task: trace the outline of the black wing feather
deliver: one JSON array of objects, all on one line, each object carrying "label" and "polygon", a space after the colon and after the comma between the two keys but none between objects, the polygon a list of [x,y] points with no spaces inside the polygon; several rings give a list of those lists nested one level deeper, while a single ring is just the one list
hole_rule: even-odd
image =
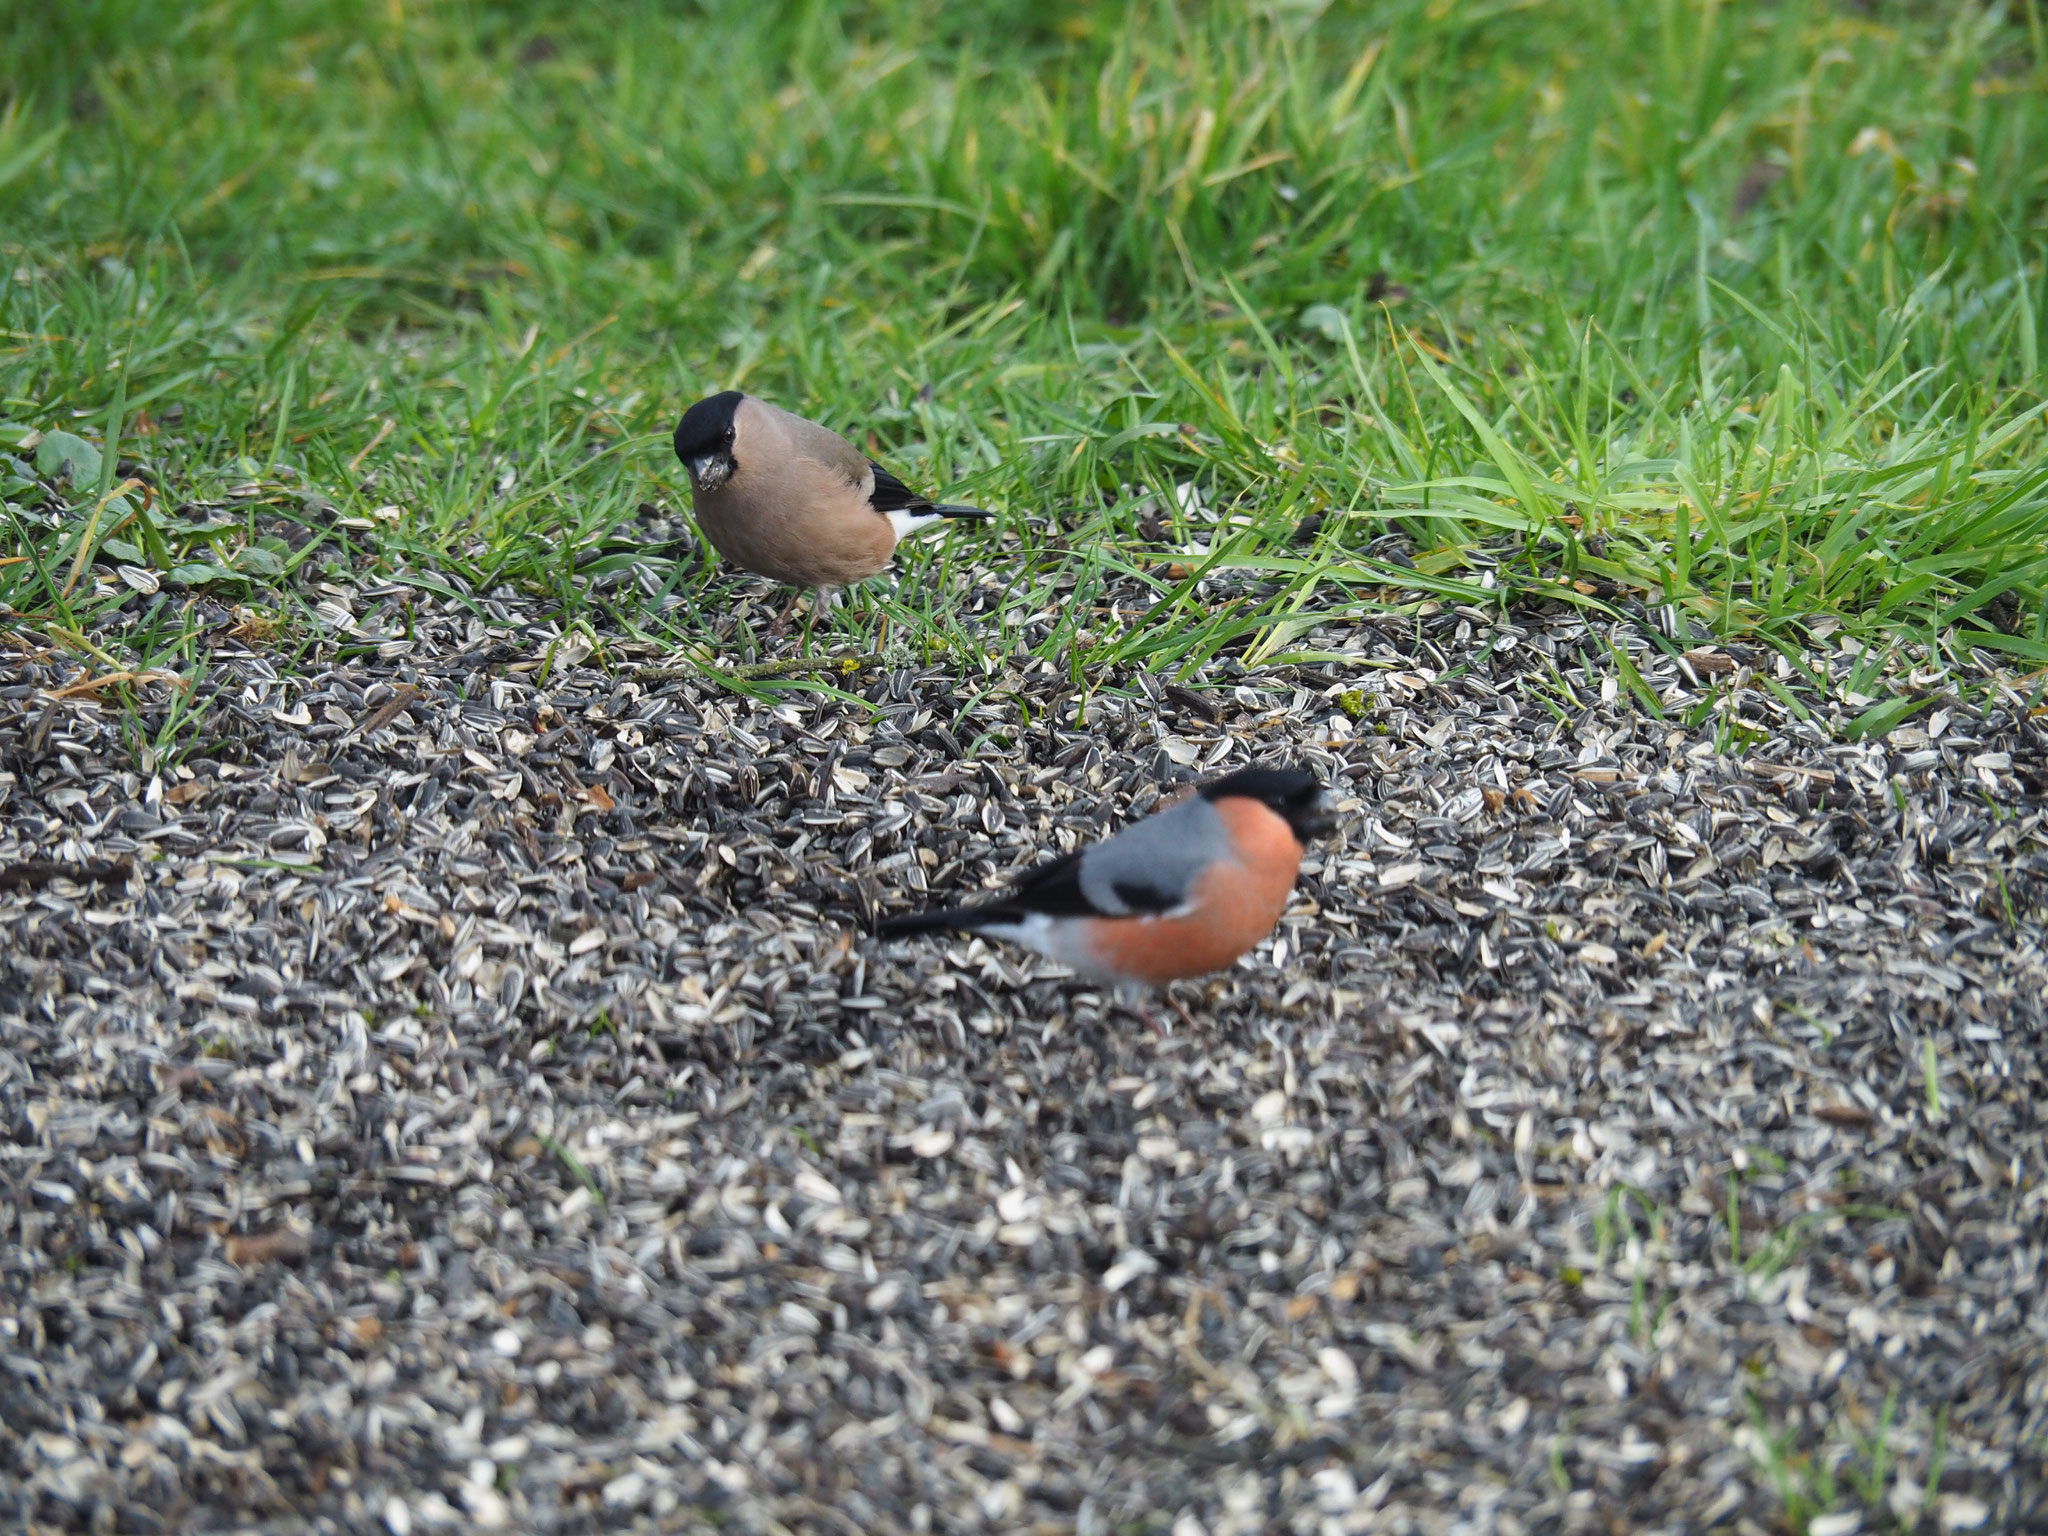
[{"label": "black wing feather", "polygon": [[[1016,914],[1039,913],[1051,916],[1090,916],[1107,914],[1087,896],[1080,882],[1081,861],[1086,850],[1078,850],[1028,872],[998,906]],[[1173,909],[1185,899],[1140,882],[1120,881],[1112,885],[1113,892],[1131,913],[1158,913]]]},{"label": "black wing feather", "polygon": [[1077,850],[1028,871],[997,906],[1020,917],[1026,913],[1042,913],[1055,916],[1094,916],[1098,910],[1082,890],[1079,877],[1082,852]]},{"label": "black wing feather", "polygon": [[[947,930],[972,930],[991,923],[1013,923],[1035,913],[1055,917],[1086,917],[1107,915],[1087,896],[1080,883],[1080,866],[1085,850],[1078,850],[1028,871],[1006,896],[987,904],[899,915],[879,922],[877,930],[888,935]],[[1164,913],[1178,907],[1184,898],[1141,883],[1117,882],[1111,888],[1132,914]]]},{"label": "black wing feather", "polygon": [[871,459],[870,464],[874,474],[874,487],[869,502],[879,512],[885,513],[901,510],[921,511],[932,509],[930,498],[913,491],[892,473]]},{"label": "black wing feather", "polygon": [[1146,884],[1119,881],[1113,883],[1112,890],[1132,913],[1163,913],[1181,906],[1186,900],[1185,894],[1177,896]]}]

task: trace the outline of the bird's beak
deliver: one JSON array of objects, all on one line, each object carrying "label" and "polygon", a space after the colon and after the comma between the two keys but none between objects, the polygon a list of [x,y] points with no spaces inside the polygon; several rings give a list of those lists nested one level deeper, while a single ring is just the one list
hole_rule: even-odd
[{"label": "bird's beak", "polygon": [[734,466],[733,461],[728,455],[713,452],[695,457],[686,462],[695,489],[700,492],[708,493],[718,490],[731,475]]},{"label": "bird's beak", "polygon": [[1296,824],[1297,834],[1304,843],[1331,835],[1337,830],[1338,820],[1329,796],[1326,790],[1320,793],[1299,814]]}]

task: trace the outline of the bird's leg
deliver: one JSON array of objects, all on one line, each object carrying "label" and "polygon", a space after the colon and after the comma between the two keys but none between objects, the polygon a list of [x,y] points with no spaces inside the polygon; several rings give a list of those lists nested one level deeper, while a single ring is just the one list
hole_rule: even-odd
[{"label": "bird's leg", "polygon": [[1118,1005],[1149,1028],[1158,1038],[1165,1039],[1171,1034],[1170,1027],[1161,1022],[1146,1004],[1144,991],[1135,985],[1121,984],[1115,988],[1114,995]]},{"label": "bird's leg", "polygon": [[1167,1000],[1191,1032],[1196,1032],[1198,1027],[1194,1018],[1187,1007],[1169,986],[1166,992]]},{"label": "bird's leg", "polygon": [[803,589],[799,587],[762,637],[763,644],[778,638],[786,629],[796,606],[803,596]]},{"label": "bird's leg", "polygon": [[836,623],[835,613],[841,605],[842,597],[841,589],[829,586],[822,586],[815,589],[805,625],[803,647],[807,654],[811,650],[812,632],[822,613],[829,632]]}]

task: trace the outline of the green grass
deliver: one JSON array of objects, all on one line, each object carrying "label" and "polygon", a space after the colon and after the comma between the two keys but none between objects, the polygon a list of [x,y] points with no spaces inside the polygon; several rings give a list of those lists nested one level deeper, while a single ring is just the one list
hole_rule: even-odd
[{"label": "green grass", "polygon": [[[0,38],[17,90],[0,119],[0,445],[1,597],[33,628],[134,664],[201,665],[191,589],[242,600],[291,645],[307,603],[296,576],[437,567],[477,589],[508,581],[554,594],[564,613],[673,645],[699,640],[733,595],[697,561],[649,560],[644,583],[592,589],[640,502],[688,505],[666,435],[689,399],[736,384],[850,430],[908,478],[1006,511],[995,548],[958,534],[902,559],[911,580],[871,584],[839,622],[864,647],[888,619],[975,653],[997,642],[954,618],[957,587],[991,557],[1016,615],[1060,611],[1040,651],[1078,669],[1122,661],[1186,671],[1224,649],[1283,656],[1318,618],[1434,595],[1673,603],[1715,631],[1791,645],[1822,614],[1879,646],[1994,647],[2024,666],[2048,661],[2048,444],[2041,365],[2048,268],[2048,6],[1633,0],[1387,0],[1387,4],[1091,5],[1044,0],[592,4],[299,0],[178,6],[103,0],[6,8]],[[107,450],[95,474],[45,495],[23,446],[62,429]],[[1134,570],[1159,591],[1143,621],[1090,623],[1088,594]],[[1165,576],[1128,487],[1148,489],[1190,575]],[[318,539],[265,542],[251,507],[316,526]],[[151,599],[116,581],[117,562],[180,576]],[[1195,578],[1231,570],[1253,583],[1228,604],[1205,602]],[[153,508],[120,485],[131,457],[162,482]],[[176,513],[245,485],[235,518]],[[1190,483],[1225,524],[1182,513],[1173,489]],[[1415,568],[1385,561],[1387,532],[1404,534]]]},{"label": "green grass", "polygon": [[[1919,1526],[1917,1509],[1903,1521],[1889,1503],[1898,1460],[1891,1440],[1900,1402],[1895,1388],[1886,1398],[1872,1428],[1864,1433],[1840,1414],[1828,1428],[1820,1446],[1813,1450],[1796,1449],[1800,1436],[1795,1428],[1775,1428],[1754,1393],[1745,1394],[1752,1433],[1752,1455],[1771,1481],[1780,1502],[1785,1526],[1803,1536],[1820,1516],[1845,1506],[1863,1515],[1877,1531],[1911,1531]],[[1946,1429],[1945,1406],[1933,1419],[1926,1491],[1938,1487]]]}]

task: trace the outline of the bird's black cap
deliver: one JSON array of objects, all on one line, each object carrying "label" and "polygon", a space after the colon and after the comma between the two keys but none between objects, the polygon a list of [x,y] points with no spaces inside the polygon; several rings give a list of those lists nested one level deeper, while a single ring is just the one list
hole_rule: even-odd
[{"label": "bird's black cap", "polygon": [[729,390],[698,401],[687,409],[674,435],[674,446],[678,457],[686,463],[693,458],[730,447],[734,415],[744,396],[739,390]]},{"label": "bird's black cap", "polygon": [[1238,771],[1200,787],[1197,793],[1209,801],[1240,796],[1259,801],[1287,821],[1297,840],[1304,844],[1333,830],[1334,820],[1324,798],[1323,787],[1312,774],[1297,770],[1254,767]]}]

